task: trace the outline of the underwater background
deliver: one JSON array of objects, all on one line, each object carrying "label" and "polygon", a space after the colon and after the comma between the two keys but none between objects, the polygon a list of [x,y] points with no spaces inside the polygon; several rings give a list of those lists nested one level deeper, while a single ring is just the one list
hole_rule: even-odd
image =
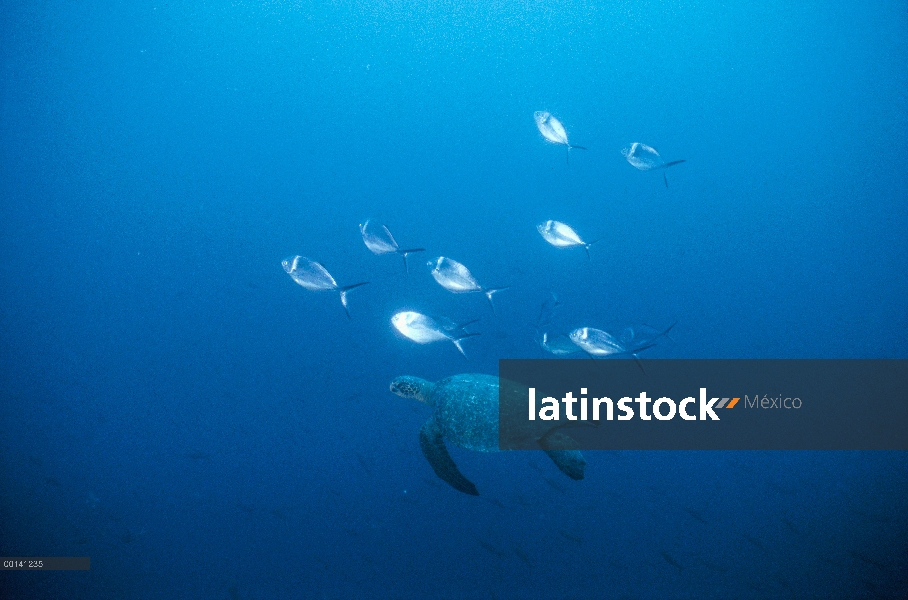
[{"label": "underwater background", "polygon": [[[431,409],[389,393],[390,380],[405,373],[434,381],[460,372],[497,373],[499,358],[545,358],[535,336],[541,305],[555,292],[563,327],[676,326],[646,358],[907,358],[908,342],[908,5],[905,1],[404,2],[68,2],[3,2],[0,92],[0,554],[7,556],[91,556],[91,571],[0,573],[5,598],[834,598],[908,598],[908,456],[902,452],[587,452],[586,479],[571,482],[541,452],[475,453],[452,448],[453,457],[483,495],[462,495],[437,478],[420,451],[418,433]],[[463,341],[468,361],[448,342],[417,346],[394,331],[389,318],[402,309],[442,315],[482,334]],[[372,282],[349,293],[349,321],[335,293],[304,291],[281,268],[282,259],[299,254],[323,263],[340,284]],[[481,294],[450,294],[433,281],[424,262],[440,254],[463,262],[484,286],[511,288],[495,295],[496,315]],[[402,246],[427,248],[409,258],[409,276],[398,257],[371,254],[357,227],[370,217],[385,223]],[[549,218],[569,223],[587,240],[602,238],[589,251],[546,245],[535,226]],[[683,164],[658,172],[637,172],[620,153],[631,142],[644,142]],[[534,111],[551,111],[585,152],[545,142],[533,122]]]}]

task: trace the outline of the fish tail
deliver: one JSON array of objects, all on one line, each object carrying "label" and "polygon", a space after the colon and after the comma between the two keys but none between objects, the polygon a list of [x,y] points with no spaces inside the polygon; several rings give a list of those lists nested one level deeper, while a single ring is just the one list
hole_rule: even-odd
[{"label": "fish tail", "polygon": [[457,329],[462,329],[469,325],[470,325],[477,322],[481,320],[481,318],[477,318],[459,324],[457,325]]},{"label": "fish tail", "polygon": [[660,334],[660,335],[665,337],[671,341],[671,342],[675,343],[675,341],[668,335],[671,330],[677,323],[677,321],[676,321]]},{"label": "fish tail", "polygon": [[676,342],[668,335],[669,333],[675,325],[677,325],[678,321],[675,321],[675,322],[662,332],[656,337],[665,337],[674,343]]},{"label": "fish tail", "polygon": [[492,298],[492,295],[496,293],[510,288],[508,287],[504,287],[500,288],[492,288],[483,290],[483,292],[487,298],[490,305],[493,311],[493,314],[497,314],[495,308]]},{"label": "fish tail", "polygon": [[344,309],[349,319],[353,319],[352,318],[349,312],[347,298],[347,292],[355,288],[368,284],[370,282],[361,282],[354,284],[350,285],[339,288],[339,293],[341,302]]},{"label": "fish tail", "polygon": [[[663,331],[654,336],[651,341],[653,342],[659,338],[664,337],[670,340],[671,342],[676,343],[675,340],[668,335],[675,325],[677,325],[678,321],[676,321]],[[652,343],[645,348],[652,347],[656,343]],[[650,326],[644,323],[644,326],[649,327]],[[636,350],[640,352],[640,349]]]},{"label": "fish tail", "polygon": [[408,275],[409,272],[407,260],[407,256],[412,253],[425,251],[425,248],[412,248],[408,249],[398,249],[396,252],[402,256],[404,263],[405,267],[405,271]]},{"label": "fish tail", "polygon": [[451,340],[465,359],[469,360],[461,344],[461,341],[467,338],[482,335],[478,333],[470,333],[454,338],[450,338]]},{"label": "fish tail", "polygon": [[[672,166],[682,163],[686,162],[686,158],[681,160],[678,160],[665,163],[659,167],[664,170]],[[666,187],[668,187],[667,177],[663,170],[663,178]]]},{"label": "fish tail", "polygon": [[584,244],[583,245],[587,255],[588,259],[591,260],[590,247],[595,244],[603,240],[605,238],[599,238],[591,242]]},{"label": "fish tail", "polygon": [[632,356],[636,356],[636,353],[638,353],[648,349],[656,346],[657,345],[654,341],[644,345],[640,347],[633,350],[633,352]]}]

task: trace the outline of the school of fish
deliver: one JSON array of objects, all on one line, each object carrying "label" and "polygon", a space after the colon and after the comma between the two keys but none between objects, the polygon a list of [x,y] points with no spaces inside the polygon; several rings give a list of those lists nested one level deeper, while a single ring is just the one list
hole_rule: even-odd
[{"label": "school of fish", "polygon": [[[562,304],[553,293],[542,305],[536,325],[536,341],[545,352],[558,357],[584,352],[588,357],[627,356],[639,361],[639,353],[655,345],[658,338],[667,337],[674,324],[661,332],[647,326],[625,329],[620,336],[592,327],[578,327],[568,331],[552,332],[555,314]],[[461,341],[481,334],[467,331],[466,327],[478,319],[459,324],[443,316],[426,314],[411,310],[402,310],[391,316],[390,325],[403,337],[418,344],[428,344],[441,341],[450,341],[463,357],[468,358]],[[348,302],[348,292],[370,282],[362,282],[341,286],[321,263],[296,254],[283,260],[282,267],[295,283],[310,291],[332,291],[337,293],[347,317],[351,318]],[[480,292],[485,296],[494,314],[493,295],[510,288],[483,286],[465,265],[449,257],[439,255],[426,263],[432,277],[444,289],[455,294]],[[375,255],[398,254],[404,262],[405,272],[409,277],[408,255],[426,251],[421,247],[402,248],[387,227],[371,217],[359,226],[364,245]],[[558,220],[547,220],[537,225],[537,230],[545,242],[558,249],[582,247],[590,260],[590,248],[602,238],[587,243],[572,226]],[[641,171],[663,170],[664,182],[668,186],[664,170],[686,160],[665,161],[653,147],[635,141],[620,151],[630,165]],[[568,158],[572,149],[588,150],[583,146],[571,144],[565,127],[555,116],[545,111],[536,111],[533,116],[536,125],[545,142],[565,146]]]}]

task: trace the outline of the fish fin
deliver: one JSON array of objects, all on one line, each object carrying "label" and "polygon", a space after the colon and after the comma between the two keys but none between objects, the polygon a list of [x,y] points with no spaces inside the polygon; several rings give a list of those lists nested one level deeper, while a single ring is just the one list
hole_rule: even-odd
[{"label": "fish fin", "polygon": [[477,322],[481,320],[481,318],[477,318],[461,323],[457,324],[457,329],[462,329],[469,325],[470,325]]},{"label": "fish fin", "polygon": [[340,287],[339,290],[341,292],[346,292],[353,289],[370,283],[371,282],[365,281],[367,282],[361,282],[354,284],[346,286]]},{"label": "fish fin", "polygon": [[[657,339],[661,337],[665,337],[671,341],[671,342],[676,343],[675,340],[668,335],[675,325],[677,325],[678,321],[675,321],[674,323],[651,339],[651,341],[655,341]],[[651,347],[656,344],[651,344],[645,348]],[[651,326],[644,323],[644,326],[649,327]],[[639,349],[635,351],[640,351]]]},{"label": "fish fin", "polygon": [[352,319],[348,309],[347,292],[355,288],[368,284],[370,282],[362,282],[339,288],[340,299],[343,307],[348,317],[348,318]]},{"label": "fish fin", "polygon": [[459,352],[463,355],[465,359],[469,360],[460,342],[466,338],[473,337],[481,335],[480,333],[467,333],[467,334],[454,338],[450,338],[451,340],[457,348]]},{"label": "fish fin", "polygon": [[676,321],[660,334],[660,335],[665,337],[671,341],[671,342],[676,343],[668,334],[675,325],[677,325],[678,321]]},{"label": "fish fin", "polygon": [[591,242],[584,244],[584,248],[588,257],[589,260],[591,260],[590,249],[591,246],[601,241],[606,238],[602,237],[604,238],[599,238]]},{"label": "fish fin", "polygon": [[676,343],[675,340],[668,335],[669,333],[675,325],[677,325],[678,321],[676,321],[656,337],[665,337],[674,343]]},{"label": "fish fin", "polygon": [[510,286],[507,287],[486,289],[482,290],[487,298],[490,305],[493,311],[493,314],[497,315],[494,304],[492,299],[492,295],[498,292],[503,291],[509,289]]},{"label": "fish fin", "polygon": [[348,319],[352,320],[352,317],[349,311],[347,302],[346,293],[347,292],[341,292],[340,295],[342,305],[345,311],[345,313],[348,318]]},{"label": "fish fin", "polygon": [[655,168],[663,170],[663,177],[664,183],[667,189],[669,186],[666,175],[664,170],[672,166],[682,163],[686,162],[686,159],[674,161],[665,163],[658,167]]},{"label": "fish fin", "polygon": [[555,312],[563,303],[558,298],[557,294],[550,292],[550,297],[554,302],[547,312],[548,299],[541,304],[539,316],[537,318],[536,325],[537,331],[540,327],[549,325]]},{"label": "fish fin", "polygon": [[633,354],[632,355],[643,351],[651,348],[657,345],[654,341],[651,341],[651,342],[642,346],[638,348],[634,348],[633,350]]},{"label": "fish fin", "polygon": [[420,446],[423,453],[436,475],[455,489],[469,495],[478,496],[479,493],[474,484],[467,479],[459,470],[450,455],[445,445],[443,436],[434,419],[430,419],[420,430]]},{"label": "fish fin", "polygon": [[580,146],[573,145],[569,147],[572,149],[577,149],[588,150],[588,148]]},{"label": "fish fin", "polygon": [[639,367],[645,376],[647,374],[643,366],[642,362],[636,353],[633,353],[632,356]]},{"label": "fish fin", "polygon": [[423,248],[412,248],[408,249],[399,249],[395,251],[403,257],[406,273],[409,274],[409,272],[407,260],[407,256],[412,253],[419,252],[423,252],[426,250]]}]

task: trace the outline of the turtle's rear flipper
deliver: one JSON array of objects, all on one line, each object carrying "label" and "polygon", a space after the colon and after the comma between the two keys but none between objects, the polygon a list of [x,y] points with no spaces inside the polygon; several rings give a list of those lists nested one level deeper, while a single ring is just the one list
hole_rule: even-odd
[{"label": "turtle's rear flipper", "polygon": [[555,428],[549,431],[538,440],[539,445],[547,454],[561,471],[574,480],[582,480],[584,476],[584,470],[586,463],[580,451],[570,448],[576,448],[577,444],[574,439]]},{"label": "turtle's rear flipper", "polygon": [[441,433],[432,418],[422,428],[420,432],[420,445],[423,453],[437,475],[443,480],[457,490],[470,495],[478,496],[479,494],[474,484],[464,477],[457,467],[447,450]]},{"label": "turtle's rear flipper", "polygon": [[547,454],[561,471],[574,480],[582,480],[584,477],[584,468],[586,463],[580,451],[574,450],[545,450]]}]

